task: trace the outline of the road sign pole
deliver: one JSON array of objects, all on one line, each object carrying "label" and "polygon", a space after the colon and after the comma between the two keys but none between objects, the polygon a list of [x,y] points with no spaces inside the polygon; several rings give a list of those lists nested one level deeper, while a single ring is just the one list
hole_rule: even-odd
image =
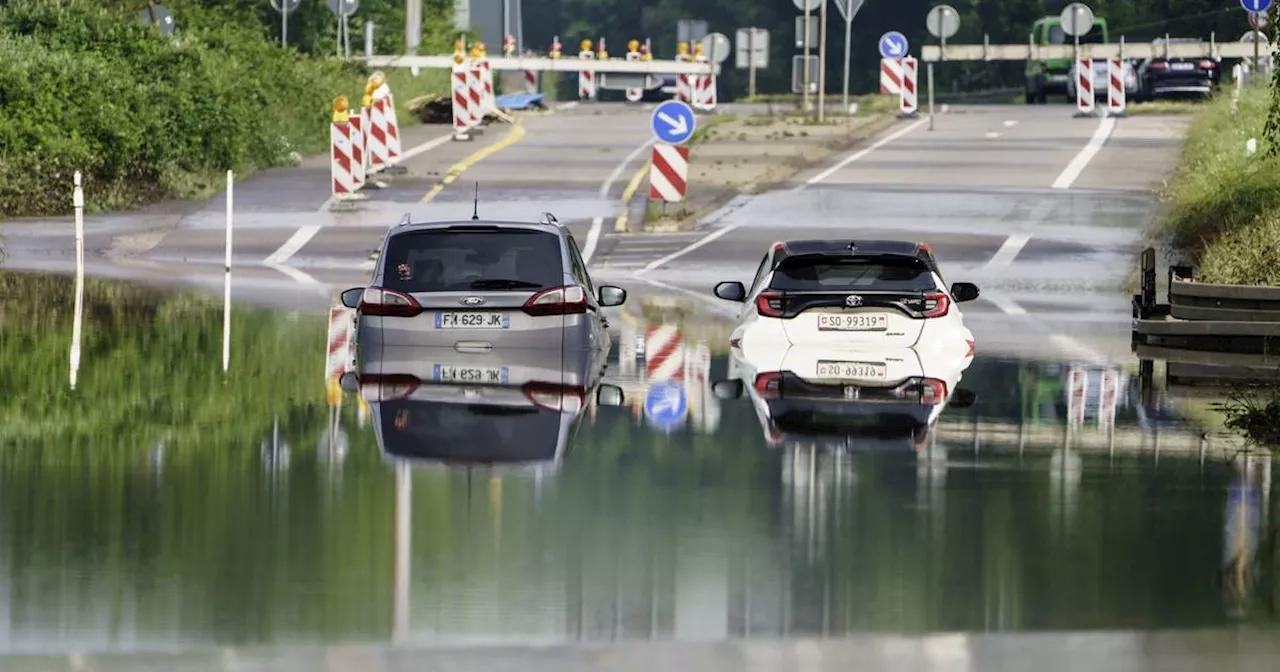
[{"label": "road sign pole", "polygon": [[818,90],[817,94],[818,102],[818,120],[821,124],[824,119],[825,111],[826,55],[828,6],[831,0],[820,0],[821,4],[819,15],[819,57]]},{"label": "road sign pole", "polygon": [[756,76],[755,53],[755,42],[756,28],[750,27],[747,33],[748,57],[749,83],[749,97],[754,98],[756,95]]},{"label": "road sign pole", "polygon": [[[1259,32],[1256,28],[1254,31],[1253,50],[1253,65],[1252,69],[1253,73],[1257,73],[1260,69],[1260,41]],[[1251,87],[1254,83],[1254,79],[1251,75],[1249,83]]]},{"label": "road sign pole", "polygon": [[850,11],[845,17],[846,26],[844,44],[844,60],[842,94],[842,108],[847,112],[849,109],[849,90],[850,76],[851,54],[851,26],[854,12]]},{"label": "road sign pole", "polygon": [[288,14],[287,7],[287,0],[281,0],[281,13],[282,21],[281,44],[282,47],[286,46],[287,42],[287,18]]},{"label": "road sign pole", "polygon": [[934,131],[934,66],[932,61],[928,61],[926,66],[927,72],[928,100],[929,108],[929,131]]},{"label": "road sign pole", "polygon": [[809,84],[811,75],[809,65],[810,44],[809,35],[809,24],[811,17],[811,8],[809,0],[802,0],[804,3],[804,28],[803,51],[804,60],[803,67],[803,76],[802,99],[803,110],[807,113],[810,109],[809,96]]}]

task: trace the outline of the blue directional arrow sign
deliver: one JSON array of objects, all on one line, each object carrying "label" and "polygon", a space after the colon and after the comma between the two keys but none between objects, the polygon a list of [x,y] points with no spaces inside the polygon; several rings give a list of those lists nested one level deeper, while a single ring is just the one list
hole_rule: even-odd
[{"label": "blue directional arrow sign", "polygon": [[1268,10],[1272,3],[1272,0],[1241,0],[1241,4],[1246,11],[1255,12],[1264,12]]},{"label": "blue directional arrow sign", "polygon": [[[899,32],[895,31],[891,31],[884,34],[879,41],[879,51],[882,57],[888,59],[894,59],[901,58],[907,55],[908,51],[908,42],[905,36]],[[1252,1],[1263,1],[1261,0],[1241,0],[1245,2]]]},{"label": "blue directional arrow sign", "polygon": [[676,100],[668,100],[659,105],[655,110],[651,119],[651,127],[656,138],[662,142],[675,145],[684,143],[693,135],[696,125],[696,121],[693,109],[686,103]]},{"label": "blue directional arrow sign", "polygon": [[667,430],[676,427],[685,420],[688,408],[687,399],[683,385],[672,381],[660,381],[654,383],[647,392],[645,403],[645,413],[653,425],[659,429]]}]

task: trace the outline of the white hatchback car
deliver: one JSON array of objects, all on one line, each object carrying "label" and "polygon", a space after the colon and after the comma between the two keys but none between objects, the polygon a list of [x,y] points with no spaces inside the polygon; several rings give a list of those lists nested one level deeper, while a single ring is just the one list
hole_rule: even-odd
[{"label": "white hatchback car", "polygon": [[971,283],[956,283],[948,288],[940,274],[931,249],[924,243],[899,241],[799,240],[774,243],[761,261],[750,288],[739,282],[719,282],[714,291],[720,299],[745,303],[731,336],[731,345],[747,348],[763,347],[777,349],[793,346],[821,348],[843,347],[899,349],[914,348],[924,357],[942,356],[964,346],[972,353],[973,337],[957,304],[978,298],[980,289]]}]

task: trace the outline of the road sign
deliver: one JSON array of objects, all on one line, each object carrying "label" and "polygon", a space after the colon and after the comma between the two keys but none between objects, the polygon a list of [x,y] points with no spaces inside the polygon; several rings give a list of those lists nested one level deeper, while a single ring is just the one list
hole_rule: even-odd
[{"label": "road sign", "polygon": [[327,0],[327,5],[331,12],[339,16],[349,16],[355,13],[359,6],[359,0]]},{"label": "road sign", "polygon": [[1258,30],[1266,28],[1269,24],[1269,15],[1265,12],[1249,12],[1249,22],[1252,27]]},{"label": "road sign", "polygon": [[1265,33],[1254,31],[1248,31],[1240,38],[1240,42],[1245,43],[1253,43],[1256,37],[1259,44],[1266,45],[1269,43],[1269,39]]},{"label": "road sign", "polygon": [[[800,55],[793,56],[792,75],[792,93],[803,93],[804,69],[804,56]],[[819,60],[817,55],[809,55],[809,93],[817,93],[817,76],[819,65]]]},{"label": "road sign", "polygon": [[[161,5],[155,5],[155,21],[161,33],[166,35],[170,34],[174,31],[175,23],[171,12],[168,8]],[[152,19],[150,9],[143,9],[140,13],[140,18],[143,23],[152,23]]]},{"label": "road sign", "polygon": [[879,50],[882,58],[889,59],[898,59],[908,54],[908,42],[905,36],[899,32],[895,31],[886,32],[880,39],[879,44]]},{"label": "road sign", "polygon": [[285,13],[292,13],[297,9],[300,3],[300,0],[271,0],[271,5],[275,11]]},{"label": "road sign", "polygon": [[865,0],[834,0],[834,3],[843,18],[846,22],[851,22],[853,16],[856,16],[861,7],[865,2]]},{"label": "road sign", "polygon": [[958,13],[953,7],[946,5],[937,5],[931,9],[926,18],[926,27],[932,36],[942,39],[947,39],[955,35],[959,28],[960,23]]},{"label": "road sign", "polygon": [[700,42],[704,54],[718,63],[722,63],[728,58],[731,49],[729,39],[724,34],[716,32],[706,35]]},{"label": "road sign", "polygon": [[647,392],[645,403],[645,414],[656,427],[664,429],[673,428],[685,420],[688,408],[687,399],[683,385],[673,381],[660,381],[653,384]]},{"label": "road sign", "polygon": [[806,4],[808,5],[807,9],[811,12],[817,11],[820,7],[821,0],[792,0],[796,9],[802,12],[806,10]]},{"label": "road sign", "polygon": [[[812,15],[808,17],[808,43],[811,48],[816,48],[819,41],[819,17]],[[804,49],[805,39],[805,31],[804,29],[806,16],[797,16],[795,19],[795,48],[800,49]]]},{"label": "road sign", "polygon": [[1272,0],[1241,0],[1241,5],[1246,11],[1255,12],[1266,12],[1272,4]]},{"label": "road sign", "polygon": [[677,41],[691,44],[700,41],[708,32],[707,22],[703,20],[692,20],[686,19],[678,21],[677,28]]},{"label": "road sign", "polygon": [[684,143],[693,135],[696,125],[696,120],[693,109],[685,102],[677,100],[668,100],[657,106],[651,118],[651,127],[655,137],[662,142],[675,145]]},{"label": "road sign", "polygon": [[738,69],[746,69],[753,67],[764,70],[768,66],[769,44],[769,30],[754,28],[738,29],[736,35],[735,64]]},{"label": "road sign", "polygon": [[1061,25],[1065,34],[1072,37],[1084,36],[1092,30],[1095,20],[1092,10],[1082,3],[1075,2],[1068,5],[1063,9],[1059,17]]}]

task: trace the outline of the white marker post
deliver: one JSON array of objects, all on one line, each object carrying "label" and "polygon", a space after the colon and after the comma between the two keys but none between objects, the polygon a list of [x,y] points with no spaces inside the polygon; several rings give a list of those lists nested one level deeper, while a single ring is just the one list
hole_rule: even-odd
[{"label": "white marker post", "polygon": [[232,252],[233,212],[233,171],[227,170],[227,176],[225,265],[224,294],[224,319],[222,357],[222,367],[225,374],[229,370],[231,326],[231,274]]},{"label": "white marker post", "polygon": [[75,227],[76,265],[76,282],[74,306],[72,342],[70,352],[70,366],[69,380],[72,391],[76,388],[81,355],[81,345],[83,314],[84,274],[84,198],[81,173],[77,171],[74,175],[73,200]]}]

